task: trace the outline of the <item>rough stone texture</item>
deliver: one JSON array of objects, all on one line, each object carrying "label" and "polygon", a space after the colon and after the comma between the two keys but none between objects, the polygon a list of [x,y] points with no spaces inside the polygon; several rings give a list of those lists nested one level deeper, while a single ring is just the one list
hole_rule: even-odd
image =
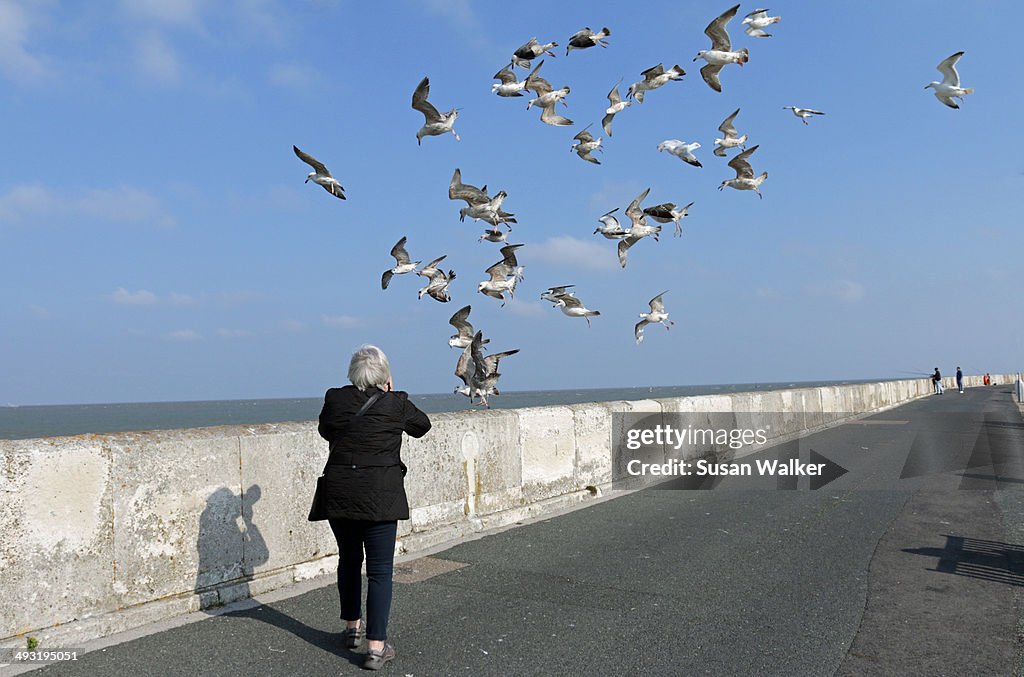
[{"label": "rough stone texture", "polygon": [[[324,523],[306,523],[310,498],[328,451],[312,422],[9,441],[0,441],[0,646],[23,645],[25,633],[64,647],[159,619],[255,594],[333,570],[337,562],[335,541]],[[413,520],[401,524],[398,551],[420,551],[473,533],[580,505],[607,484],[615,470],[611,458],[613,413],[647,414],[655,425],[675,413],[696,413],[711,426],[762,420],[755,414],[768,411],[774,439],[821,427],[827,419],[887,408],[933,392],[928,378],[908,381],[783,391],[575,405],[518,410],[461,412],[433,415],[434,428],[426,438],[403,443]],[[726,448],[681,449],[682,456],[730,455]],[[993,375],[998,384],[1012,383],[1013,375]],[[967,386],[981,386],[981,377],[967,377]]]}]

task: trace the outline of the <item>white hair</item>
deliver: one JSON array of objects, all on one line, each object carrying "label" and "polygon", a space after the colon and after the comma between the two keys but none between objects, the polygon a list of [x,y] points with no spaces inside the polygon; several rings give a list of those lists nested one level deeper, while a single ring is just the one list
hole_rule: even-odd
[{"label": "white hair", "polygon": [[374,345],[364,344],[353,353],[348,370],[348,377],[352,384],[362,391],[374,386],[385,389],[391,375],[388,358],[382,350]]}]

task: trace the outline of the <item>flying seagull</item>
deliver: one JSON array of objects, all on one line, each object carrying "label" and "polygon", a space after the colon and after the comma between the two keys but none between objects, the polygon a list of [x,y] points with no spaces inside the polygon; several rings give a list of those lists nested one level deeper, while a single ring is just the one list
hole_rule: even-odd
[{"label": "flying seagull", "polygon": [[456,168],[450,181],[448,195],[450,200],[465,200],[468,206],[478,203],[491,201],[486,191],[486,185],[482,188],[478,188],[472,185],[463,183],[460,169]]},{"label": "flying seagull", "polygon": [[705,82],[714,90],[718,92],[722,91],[721,83],[719,79],[719,72],[725,65],[735,63],[741,66],[748,61],[749,56],[746,47],[736,51],[732,51],[730,38],[726,29],[726,25],[736,14],[740,5],[736,5],[723,13],[711,22],[706,28],[704,32],[711,39],[712,45],[710,50],[703,50],[698,52],[694,60],[704,59],[707,63],[700,71]]},{"label": "flying seagull", "polygon": [[553,57],[557,56],[550,49],[559,45],[557,42],[550,42],[543,44],[538,43],[536,37],[532,37],[529,41],[514,51],[512,58],[512,62],[516,65],[525,68],[529,68],[532,60],[546,53]]},{"label": "flying seagull", "polygon": [[625,268],[628,256],[628,250],[644,237],[651,236],[657,241],[662,228],[661,226],[647,226],[646,217],[640,205],[651,189],[647,187],[627,208],[624,213],[631,219],[631,226],[625,238],[621,239],[617,247],[618,259],[621,267]]},{"label": "flying seagull", "polygon": [[598,218],[602,225],[595,229],[594,234],[601,233],[606,239],[620,239],[624,238],[628,235],[628,231],[622,229],[617,217],[613,216],[614,212],[618,211],[618,207],[617,207]]},{"label": "flying seagull", "polygon": [[610,36],[611,32],[607,27],[602,28],[599,32],[593,32],[589,27],[585,27],[573,35],[569,40],[566,52],[566,56],[574,49],[586,49],[598,45],[604,48],[608,46],[604,38]]},{"label": "flying seagull", "polygon": [[[527,77],[520,81],[517,78],[512,69],[513,64],[511,63],[492,77],[502,81],[492,85],[492,92],[503,97],[519,97],[523,96],[522,92],[525,88]],[[536,72],[535,68],[531,75]]]},{"label": "flying seagull", "polygon": [[599,150],[603,151],[600,138],[595,139],[591,133],[587,130],[590,125],[574,136],[574,142],[570,150],[575,151],[580,158],[594,164],[600,164],[602,163],[590,154],[595,150]]},{"label": "flying seagull", "polygon": [[748,13],[741,23],[746,26],[745,31],[749,36],[758,38],[771,37],[771,34],[767,33],[763,29],[782,20],[780,16],[771,17],[767,16],[769,9],[758,9]]},{"label": "flying seagull", "polygon": [[631,99],[635,98],[637,102],[643,103],[644,97],[644,92],[653,90],[658,88],[670,81],[681,81],[686,72],[680,66],[675,65],[667,71],[664,69],[663,64],[659,64],[646,70],[641,73],[644,79],[630,85],[627,92],[627,98]]},{"label": "flying seagull", "polygon": [[635,326],[634,333],[637,345],[644,341],[644,329],[646,325],[654,323],[660,323],[668,330],[674,322],[668,319],[669,315],[665,310],[663,300],[663,296],[667,291],[659,294],[649,301],[650,312],[638,314],[641,319]]},{"label": "flying seagull", "polygon": [[657,146],[659,151],[666,151],[682,160],[688,164],[700,168],[703,166],[692,152],[702,146],[698,142],[688,143],[675,139],[670,139],[662,142]]},{"label": "flying seagull", "polygon": [[474,397],[479,397],[482,405],[489,408],[487,400],[487,395],[500,395],[496,385],[501,375],[497,370],[500,359],[519,353],[518,349],[497,353],[487,356],[483,355],[483,345],[488,342],[482,336],[482,332],[478,331],[473,337],[469,346],[465,348],[456,366],[455,375],[462,379],[465,385],[455,389],[455,393],[462,394],[470,397],[471,404]]},{"label": "flying seagull", "polygon": [[[448,342],[451,348],[466,348],[470,346],[475,332],[473,326],[468,321],[468,317],[471,311],[471,306],[467,305],[454,313],[449,320],[449,324],[456,328],[458,333],[451,336]],[[485,339],[482,343],[486,344],[490,341]]]},{"label": "flying seagull", "polygon": [[325,165],[310,155],[302,151],[293,145],[294,153],[304,162],[311,166],[315,170],[308,174],[305,182],[312,180],[337,198],[345,200],[346,197],[343,192],[344,190],[339,181],[335,179]]},{"label": "flying seagull", "polygon": [[599,311],[586,308],[581,300],[571,293],[564,293],[555,296],[555,307],[559,308],[566,316],[573,317],[582,317],[586,320],[588,327],[592,327],[590,317],[601,315]]},{"label": "flying seagull", "polygon": [[763,172],[759,176],[755,177],[748,159],[760,146],[756,145],[737,155],[728,162],[728,166],[736,171],[736,178],[724,180],[719,187],[719,191],[727,186],[740,190],[753,190],[758,194],[759,198],[763,197],[759,191],[759,186],[768,176],[768,172]]},{"label": "flying seagull", "polygon": [[389,270],[384,271],[381,281],[382,289],[386,290],[393,276],[408,273],[414,271],[421,261],[412,262],[405,246],[408,237],[403,236],[393,247],[389,254],[396,259],[397,265]]},{"label": "flying seagull", "polygon": [[480,189],[472,185],[463,183],[460,169],[456,168],[451,179],[448,191],[449,199],[466,201],[467,207],[460,209],[460,220],[464,222],[466,215],[476,220],[484,220],[496,228],[501,223],[505,223],[507,228],[511,231],[510,223],[516,223],[515,215],[499,208],[508,194],[501,190],[494,198],[489,197],[486,191],[486,185]]},{"label": "flying seagull", "polygon": [[615,115],[631,105],[632,101],[622,101],[618,88],[621,83],[621,78],[608,94],[609,105],[602,120],[602,126],[606,134],[611,138],[612,134],[611,124]]},{"label": "flying seagull", "polygon": [[738,109],[726,118],[718,128],[722,133],[724,138],[720,139],[715,139],[715,148],[713,152],[716,156],[722,157],[726,157],[726,150],[740,146],[745,149],[745,143],[748,137],[746,133],[739,137],[733,123],[740,110]]},{"label": "flying seagull", "polygon": [[429,77],[424,77],[415,90],[412,99],[412,107],[422,113],[425,118],[425,123],[417,132],[416,136],[419,146],[424,136],[437,136],[451,132],[457,140],[461,140],[453,128],[453,124],[458,116],[458,110],[454,108],[446,113],[441,113],[428,101],[429,91]]},{"label": "flying seagull", "polygon": [[974,88],[961,88],[959,74],[956,68],[957,63],[964,53],[960,51],[943,60],[936,68],[943,74],[943,82],[930,82],[924,89],[933,88],[935,97],[945,105],[958,110],[959,106],[954,99],[963,100],[964,96],[974,92]]},{"label": "flying seagull", "polygon": [[787,106],[782,108],[791,110],[795,116],[799,117],[805,125],[808,124],[806,119],[813,115],[825,115],[825,113],[817,110],[806,108],[801,108],[793,106]]},{"label": "flying seagull", "polygon": [[504,258],[484,271],[490,279],[479,283],[478,292],[502,301],[501,307],[505,305],[505,291],[513,299],[517,282],[522,278],[522,269],[518,264],[514,251],[523,245],[507,245],[500,250]]},{"label": "flying seagull", "polygon": [[493,227],[485,230],[483,234],[478,239],[478,243],[484,240],[491,242],[505,242],[507,237],[507,232],[500,229],[496,226]]},{"label": "flying seagull", "polygon": [[560,101],[567,107],[567,103],[563,100],[571,91],[567,85],[556,91],[547,80],[537,75],[537,71],[543,64],[543,60],[526,80],[525,89],[532,91],[538,95],[528,102],[527,110],[536,105],[542,109],[541,120],[547,124],[558,126],[565,126],[573,124],[571,120],[555,113],[555,105]]},{"label": "flying seagull", "polygon": [[551,302],[557,306],[558,298],[565,295],[574,295],[574,293],[567,291],[576,285],[563,285],[551,287],[540,295],[541,300],[546,300]]},{"label": "flying seagull", "polygon": [[650,217],[655,221],[662,224],[671,223],[675,223],[675,236],[682,236],[681,220],[688,215],[688,210],[694,203],[690,203],[680,209],[672,202],[644,208],[643,213]]},{"label": "flying seagull", "polygon": [[424,268],[417,272],[417,275],[429,278],[429,280],[426,286],[420,289],[417,296],[420,300],[424,295],[428,295],[440,302],[449,302],[451,299],[447,292],[447,288],[451,281],[455,279],[456,275],[454,270],[449,270],[447,274],[441,269],[437,268],[437,264],[444,260],[447,255],[443,255],[427,264]]}]

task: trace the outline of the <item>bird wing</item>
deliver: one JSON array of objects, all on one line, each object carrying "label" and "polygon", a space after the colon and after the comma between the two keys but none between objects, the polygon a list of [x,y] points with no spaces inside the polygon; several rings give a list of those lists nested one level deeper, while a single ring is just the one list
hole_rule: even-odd
[{"label": "bird wing", "polygon": [[574,33],[570,38],[569,41],[571,43],[582,38],[589,38],[594,35],[593,31],[588,27],[586,27]]},{"label": "bird wing", "polygon": [[658,76],[664,74],[664,65],[660,63],[655,66],[641,72],[641,74],[647,81],[651,81]]},{"label": "bird wing", "polygon": [[700,69],[700,72],[704,80],[711,88],[717,92],[722,92],[722,87],[719,78],[719,73],[723,67],[722,65],[707,64]]},{"label": "bird wing", "polygon": [[610,137],[612,136],[612,131],[611,124],[614,118],[615,113],[606,113],[602,119],[601,123],[603,129],[606,134]]},{"label": "bird wing", "polygon": [[594,137],[588,130],[591,125],[589,125],[574,136],[573,139],[580,141],[582,143],[588,143],[594,141]]},{"label": "bird wing", "polygon": [[664,203],[655,206],[644,208],[643,213],[656,219],[667,219],[670,221],[672,218],[672,211],[677,206],[673,203]]},{"label": "bird wing", "polygon": [[552,92],[554,87],[544,78],[535,74],[531,74],[527,79],[524,86],[525,89],[535,92],[539,96]]},{"label": "bird wing", "polygon": [[620,79],[615,85],[608,93],[607,97],[611,105],[619,104],[622,100],[618,89],[622,81],[621,77]]},{"label": "bird wing", "polygon": [[959,59],[963,56],[964,52],[960,51],[943,60],[938,64],[937,68],[943,75],[943,80],[941,84],[956,87],[960,87],[960,78],[955,66]]},{"label": "bird wing", "polygon": [[758,149],[759,145],[755,145],[732,158],[727,165],[735,170],[738,178],[742,178],[749,179],[754,177],[753,169],[748,160],[749,156],[753,154]]},{"label": "bird wing", "polygon": [[472,356],[472,342],[471,345],[466,347],[458,360],[454,374],[461,379],[468,388],[472,386],[471,382],[475,371],[475,365]]},{"label": "bird wing", "polygon": [[718,51],[731,51],[731,42],[726,29],[726,24],[736,15],[739,5],[735,6],[725,11],[715,19],[709,23],[704,32],[711,39],[712,45],[712,49]]},{"label": "bird wing", "polygon": [[492,78],[501,80],[502,84],[513,84],[518,83],[518,80],[512,69],[512,64],[510,63],[492,77]]},{"label": "bird wing", "polygon": [[468,206],[472,206],[483,203],[489,202],[490,198],[484,190],[471,185],[462,183],[460,169],[457,168],[454,173],[448,191],[449,199],[453,200],[460,199],[466,201]]},{"label": "bird wing", "polygon": [[663,313],[664,309],[663,296],[668,291],[664,291],[649,301],[649,305],[652,313]]},{"label": "bird wing", "polygon": [[552,105],[542,108],[540,119],[547,124],[558,126],[568,126],[573,124],[572,120],[558,114],[555,110],[554,103]]},{"label": "bird wing", "polygon": [[513,355],[519,352],[519,348],[514,350],[506,351],[490,355],[483,358],[483,370],[485,374],[484,378],[490,377],[496,375],[499,361],[503,358]]},{"label": "bird wing", "polygon": [[424,114],[427,123],[441,121],[441,116],[437,109],[427,100],[429,93],[429,77],[424,77],[415,90],[412,99],[412,107]]},{"label": "bird wing", "polygon": [[502,260],[494,264],[483,272],[490,276],[490,282],[504,282],[513,271],[506,264],[504,260]]},{"label": "bird wing", "polygon": [[381,284],[382,290],[386,290],[393,276],[393,273],[391,269],[387,269],[382,275]]},{"label": "bird wing", "polygon": [[635,326],[634,331],[635,338],[637,345],[643,341],[644,327],[649,324],[649,320],[645,319],[641,319]]},{"label": "bird wing", "polygon": [[621,267],[625,269],[628,255],[628,250],[642,238],[632,235],[630,235],[619,241],[617,248],[618,257]]},{"label": "bird wing", "polygon": [[535,36],[515,50],[514,55],[522,59],[529,60],[535,57],[533,47],[539,44]]},{"label": "bird wing", "polygon": [[766,18],[769,9],[757,9],[747,14],[745,18],[751,19],[755,19]]},{"label": "bird wing", "polygon": [[403,236],[393,247],[390,252],[390,255],[395,258],[398,264],[407,264],[411,262],[410,256],[404,246],[407,240],[407,237]]},{"label": "bird wing", "polygon": [[726,118],[718,128],[723,134],[726,139],[738,138],[738,133],[733,123],[740,110],[739,108]]},{"label": "bird wing", "polygon": [[598,220],[606,226],[617,228],[621,228],[621,225],[616,217],[611,215],[619,209],[617,206],[616,208],[608,212],[601,216]]},{"label": "bird wing", "polygon": [[471,337],[473,333],[473,326],[467,321],[471,311],[471,305],[467,305],[455,312],[449,320],[449,324],[456,328],[461,336],[467,336]]},{"label": "bird wing", "polygon": [[444,274],[436,268],[436,265],[446,258],[447,254],[442,256],[432,261],[422,268],[422,269],[416,273],[421,276],[428,277],[432,279],[439,273]]},{"label": "bird wing", "polygon": [[802,109],[801,108],[802,112],[817,115],[825,115],[825,113],[817,110],[811,109]]},{"label": "bird wing", "polygon": [[511,268],[515,268],[519,265],[515,253],[517,249],[523,246],[523,244],[509,244],[504,246],[498,251],[504,256],[503,263]]},{"label": "bird wing", "polygon": [[331,177],[331,174],[324,164],[319,161],[312,156],[302,151],[293,145],[293,149],[295,153],[301,160],[309,165],[319,174],[323,176]]},{"label": "bird wing", "polygon": [[625,213],[630,219],[633,224],[640,223],[643,219],[643,211],[640,209],[640,205],[647,196],[651,188],[646,188],[637,198],[632,201],[626,209]]}]

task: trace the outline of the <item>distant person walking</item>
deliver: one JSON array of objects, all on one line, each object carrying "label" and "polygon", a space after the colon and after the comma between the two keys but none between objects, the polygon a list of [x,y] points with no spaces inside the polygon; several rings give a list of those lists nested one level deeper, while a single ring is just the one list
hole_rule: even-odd
[{"label": "distant person walking", "polygon": [[983,385],[987,386],[991,385],[991,380],[990,375],[991,374],[987,373],[984,376],[983,381]]},{"label": "distant person walking", "polygon": [[956,373],[956,381],[959,393],[963,394],[964,390],[963,379],[963,374],[960,366],[957,366]]},{"label": "distant person walking", "polygon": [[[345,642],[349,649],[359,648],[365,635],[369,644],[363,668],[378,670],[395,657],[395,648],[386,642],[392,594],[392,581],[398,521],[411,517],[403,480],[407,469],[400,456],[403,432],[418,438],[426,434],[432,426],[429,418],[412,403],[405,392],[394,391],[388,358],[377,346],[364,345],[353,354],[347,373],[352,385],[327,390],[317,430],[330,444],[330,452],[318,500],[337,540],[339,551],[338,584],[342,619],[346,621]],[[365,547],[367,587],[365,627],[361,621],[362,582],[360,577]]]},{"label": "distant person walking", "polygon": [[938,367],[936,367],[933,374],[931,378],[933,381],[935,389],[935,394],[939,395],[943,394],[943,390],[942,377]]}]

